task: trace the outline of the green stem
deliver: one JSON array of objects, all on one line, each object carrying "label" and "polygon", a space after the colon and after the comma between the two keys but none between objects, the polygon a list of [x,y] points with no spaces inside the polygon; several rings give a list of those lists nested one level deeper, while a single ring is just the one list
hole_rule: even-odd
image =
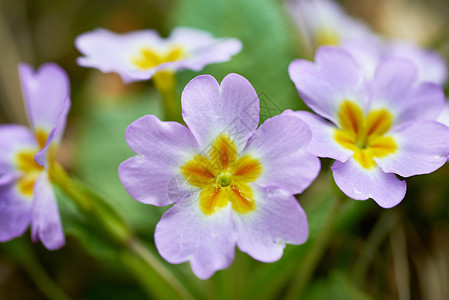
[{"label": "green stem", "polygon": [[356,286],[361,286],[362,282],[370,263],[381,244],[391,230],[397,222],[397,214],[392,213],[388,211],[383,213],[374,226],[364,244],[364,246],[360,252],[360,254],[354,265],[352,278]]},{"label": "green stem", "polygon": [[330,238],[335,227],[343,207],[343,201],[342,197],[337,197],[334,202],[326,222],[321,230],[319,235],[314,239],[313,244],[309,249],[305,256],[301,259],[301,263],[298,265],[297,272],[292,281],[289,289],[287,292],[285,299],[289,300],[298,299],[303,293],[313,274],[315,269],[323,255],[330,240]]},{"label": "green stem", "polygon": [[78,180],[70,177],[60,165],[54,164],[50,169],[50,177],[53,183],[59,186],[63,192],[73,200],[79,208],[87,217],[86,219],[93,220],[99,224],[110,239],[117,245],[123,249],[123,259],[125,264],[143,286],[146,291],[152,296],[157,295],[157,298],[170,299],[174,297],[178,299],[193,299],[190,293],[180,281],[149,251],[144,247],[137,237],[134,236],[131,229],[121,216],[102,198]]},{"label": "green stem", "polygon": [[30,244],[22,239],[18,239],[10,243],[9,242],[7,246],[3,248],[9,255],[27,271],[31,279],[35,284],[38,290],[50,300],[68,300],[70,299],[58,285],[51,279],[37,259],[33,252],[30,248]]},{"label": "green stem", "polygon": [[175,81],[175,74],[171,71],[158,71],[153,77],[154,83],[162,98],[162,104],[164,115],[164,119],[167,121],[175,121],[182,122],[181,109],[179,101],[178,102],[176,98]]}]

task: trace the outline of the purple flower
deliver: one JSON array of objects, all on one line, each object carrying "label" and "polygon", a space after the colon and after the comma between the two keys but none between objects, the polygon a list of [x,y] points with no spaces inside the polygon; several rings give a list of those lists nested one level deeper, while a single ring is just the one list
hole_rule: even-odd
[{"label": "purple flower", "polygon": [[290,76],[304,101],[317,115],[303,111],[285,113],[289,115],[294,115],[308,123],[312,130],[312,140],[307,149],[317,156],[337,159],[332,168],[334,179],[341,190],[350,197],[357,200],[373,199],[381,206],[387,208],[397,205],[404,197],[406,190],[406,182],[398,179],[395,174],[405,177],[433,172],[444,164],[449,153],[449,128],[435,121],[443,109],[444,101],[444,93],[438,85],[431,83],[421,83],[417,81],[417,69],[408,60],[388,59],[381,62],[371,80],[365,81],[363,71],[349,54],[345,50],[335,47],[322,47],[317,52],[314,63],[304,60],[296,60],[291,63],[289,69]]},{"label": "purple flower", "polygon": [[293,19],[297,24],[305,40],[311,42],[314,48],[325,45],[339,45],[349,40],[357,40],[366,38],[377,39],[374,33],[362,22],[348,15],[340,5],[336,1],[328,0],[292,0],[289,4],[289,12]]},{"label": "purple flower", "polygon": [[384,39],[374,33],[363,23],[347,14],[341,6],[336,1],[328,0],[292,0],[290,3],[290,12],[294,20],[298,25],[301,31],[304,40],[312,44],[312,50],[324,45],[336,45],[341,46],[347,50],[364,70],[365,75],[369,80],[373,77],[379,63],[386,58],[399,58],[406,59],[413,63],[418,70],[418,81],[431,82],[442,85],[447,81],[447,66],[444,60],[438,52],[431,50],[423,49],[409,41],[402,41],[398,40]]},{"label": "purple flower", "polygon": [[285,243],[300,244],[306,241],[308,234],[308,227],[305,213],[293,196],[308,187],[318,174],[320,167],[318,158],[304,151],[311,138],[311,131],[305,123],[294,117],[282,115],[269,119],[257,129],[259,118],[259,99],[254,89],[246,79],[236,74],[228,74],[219,85],[213,77],[206,75],[196,77],[186,86],[182,94],[183,118],[188,127],[174,122],[163,122],[153,115],[144,116],[130,125],[126,132],[127,143],[137,155],[123,162],[119,168],[119,176],[124,186],[133,198],[143,203],[161,206],[174,204],[162,217],[156,228],[155,235],[156,246],[161,256],[171,263],[179,263],[190,261],[192,269],[197,276],[204,279],[212,276],[215,271],[228,267],[233,262],[235,245],[259,261],[270,262],[278,260],[282,255]]},{"label": "purple flower", "polygon": [[66,119],[70,107],[69,90],[69,81],[67,75],[59,66],[50,63],[43,65],[35,74],[29,65],[22,64],[18,67],[27,111],[32,130],[20,125],[0,125],[0,241],[8,241],[23,234],[31,223],[32,240],[36,242],[40,239],[45,247],[50,250],[58,249],[65,244],[65,240],[55,197],[52,189],[47,170],[51,167],[65,127]]},{"label": "purple flower", "polygon": [[175,71],[183,69],[188,69],[199,71],[209,64],[227,61],[241,50],[242,46],[238,39],[228,38],[217,39],[207,32],[196,29],[179,27],[175,29],[169,38],[165,39],[161,38],[155,30],[144,30],[123,34],[117,34],[104,29],[99,29],[79,35],[75,42],[77,48],[85,56],[78,59],[78,65],[96,68],[103,72],[114,72],[120,74],[124,82],[130,82],[148,80],[158,71]]}]

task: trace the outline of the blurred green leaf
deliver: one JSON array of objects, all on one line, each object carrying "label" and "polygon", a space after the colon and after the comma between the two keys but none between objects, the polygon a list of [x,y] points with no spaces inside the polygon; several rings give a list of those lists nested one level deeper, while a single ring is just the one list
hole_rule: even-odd
[{"label": "blurred green leaf", "polygon": [[89,254],[95,257],[112,260],[116,260],[119,254],[117,247],[113,244],[108,242],[105,238],[107,235],[103,234],[99,225],[85,218],[82,213],[80,213],[74,202],[63,193],[57,186],[53,186],[58,202],[58,206],[63,224],[63,228],[66,235],[71,235],[77,238]]},{"label": "blurred green leaf", "polygon": [[[261,101],[261,120],[274,116],[286,109],[299,109],[305,107],[298,95],[295,88],[288,75],[288,64],[296,58],[294,43],[295,36],[290,24],[289,17],[280,2],[268,0],[190,0],[188,1],[179,1],[169,23],[172,27],[183,26],[198,28],[211,32],[217,37],[232,37],[240,39],[243,44],[243,51],[232,58],[229,62],[211,65],[202,70],[200,74],[212,74],[219,82],[227,74],[232,72],[240,74],[248,79],[255,88]],[[181,90],[197,73],[186,71],[179,74],[179,86]]]},{"label": "blurred green leaf", "polygon": [[93,95],[92,102],[80,121],[79,129],[80,133],[77,138],[76,144],[77,148],[76,155],[76,173],[98,193],[108,200],[113,207],[120,212],[127,221],[138,231],[145,232],[150,237],[157,222],[165,209],[142,204],[132,199],[123,187],[118,176],[118,166],[125,160],[135,155],[126,143],[125,136],[126,128],[135,120],[147,114],[159,115],[160,109],[158,104],[159,95],[155,93],[147,93],[146,89],[144,93],[127,95],[119,97],[110,97]]},{"label": "blurred green leaf", "polygon": [[351,282],[343,270],[335,270],[330,273],[328,277],[322,280],[316,282],[308,289],[303,298],[303,299],[314,300],[330,299],[337,300],[368,300],[372,299],[370,296],[357,289]]}]

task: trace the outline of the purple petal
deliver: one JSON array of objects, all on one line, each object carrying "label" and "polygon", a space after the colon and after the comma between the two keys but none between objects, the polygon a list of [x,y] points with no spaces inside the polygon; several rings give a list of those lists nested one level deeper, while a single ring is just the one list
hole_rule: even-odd
[{"label": "purple petal", "polygon": [[398,149],[396,153],[387,156],[383,158],[375,158],[375,160],[383,171],[389,173],[395,173],[404,177],[408,177],[414,175],[431,173],[445,164],[449,151],[449,128],[439,123],[430,121],[418,121],[414,122],[405,123],[391,130],[390,133],[398,145]]},{"label": "purple petal", "polygon": [[396,124],[418,119],[425,120],[435,120],[442,110],[444,105],[444,93],[440,86],[430,83],[426,83],[416,84],[417,74],[417,69],[409,61],[398,59],[389,59],[381,62],[376,71],[375,75],[370,84],[370,92],[372,100],[372,104],[378,107],[387,107],[396,115],[395,120]]},{"label": "purple petal", "polygon": [[0,185],[0,242],[5,242],[22,235],[26,230],[30,223],[31,219],[32,199],[21,196],[17,190],[15,182],[11,182],[6,185]]},{"label": "purple petal", "polygon": [[48,137],[45,145],[43,149],[36,153],[35,157],[35,161],[42,166],[46,167],[47,161],[47,154],[49,149],[52,144],[56,143],[58,144],[62,138],[63,132],[64,134],[67,118],[67,116],[71,106],[71,101],[67,98],[65,102],[64,106],[56,122],[55,126],[50,133]]},{"label": "purple petal", "polygon": [[446,81],[447,77],[447,64],[438,52],[430,50],[425,50],[414,44],[408,41],[394,41],[387,44],[385,51],[388,57],[394,57],[408,59],[418,68],[418,81],[431,82],[442,86]]},{"label": "purple petal", "polygon": [[67,109],[67,101],[69,101],[70,91],[69,80],[67,75],[63,69],[57,65],[52,63],[48,63],[41,66],[37,72],[34,72],[30,65],[22,64],[19,66],[19,70],[23,92],[30,122],[34,130],[39,129],[44,129],[49,134],[57,124],[61,123],[60,116],[63,111]]},{"label": "purple petal", "polygon": [[261,187],[253,183],[251,186],[256,195],[256,210],[247,214],[234,214],[239,237],[238,242],[238,246],[240,250],[247,253],[255,259],[264,262],[273,262],[279,259],[282,255],[286,243],[293,244],[302,244],[307,240],[308,234],[308,227],[307,218],[305,213],[295,198],[288,192],[276,187]]},{"label": "purple petal", "polygon": [[353,159],[349,159],[346,163],[342,163],[336,160],[332,167],[334,179],[337,185],[347,196],[357,200],[365,200],[371,197],[380,206],[384,208],[390,208],[401,202],[405,195],[406,189],[406,182],[398,179],[395,174],[388,173],[384,173],[381,169],[377,167],[367,170],[362,167]]},{"label": "purple petal", "polygon": [[37,149],[38,147],[34,136],[32,132],[26,127],[19,125],[0,125],[0,175],[17,170],[17,166],[15,164],[16,156],[18,151],[26,149]]},{"label": "purple petal", "polygon": [[164,46],[164,41],[155,30],[142,30],[124,34],[117,34],[105,29],[97,29],[92,31],[84,33],[78,36],[75,41],[76,48],[85,56],[78,58],[77,63],[82,66],[96,68],[105,73],[114,72],[119,73],[125,82],[129,83],[134,81],[147,80],[151,78],[157,71],[155,68],[146,70],[139,70],[132,62],[132,57],[139,54],[140,49],[147,47],[158,49]]},{"label": "purple petal", "polygon": [[306,151],[312,135],[310,128],[306,123],[296,117],[285,115],[280,115],[267,120],[258,128],[256,132],[250,139],[242,155],[249,154],[257,158],[262,165],[263,170],[261,176],[257,179],[257,183],[264,186],[271,185],[281,187],[293,194],[300,193],[304,191],[313,181],[318,175],[320,168],[320,162],[318,158]]},{"label": "purple petal", "polygon": [[323,157],[332,158],[344,162],[348,160],[353,155],[353,151],[348,150],[337,143],[334,138],[335,126],[314,114],[306,111],[295,111],[287,110],[282,114],[290,115],[298,118],[307,123],[312,131],[312,138],[307,148],[307,151],[319,157]]},{"label": "purple petal", "polygon": [[248,139],[255,131],[259,122],[259,99],[252,85],[242,76],[235,74],[229,74],[223,80],[220,86],[211,75],[203,75],[195,78],[187,84],[182,94],[182,99],[183,117],[186,123],[196,138],[201,148],[205,150],[210,146],[215,138],[221,134],[227,134],[235,143],[238,150],[242,149]]},{"label": "purple petal", "polygon": [[19,178],[20,178],[20,173],[18,172],[12,172],[8,173],[0,174],[0,187],[3,186],[9,185],[13,183],[13,182]]},{"label": "purple petal", "polygon": [[350,54],[363,70],[365,75],[367,79],[371,79],[374,76],[376,69],[383,54],[383,45],[378,39],[370,37],[366,37],[364,38],[359,38],[347,40],[343,41],[341,47],[350,53]]},{"label": "purple petal", "polygon": [[438,117],[436,121],[441,123],[449,127],[449,102],[446,101],[445,105],[444,106],[443,110]]},{"label": "purple petal", "polygon": [[237,240],[237,233],[232,219],[231,208],[231,204],[212,215],[207,216],[202,213],[198,204],[198,200],[192,201],[192,199],[198,199],[198,194],[193,197],[185,199],[177,203],[163,215],[155,230],[155,244],[161,256],[169,262],[176,264],[189,261],[193,271],[200,279],[206,279],[211,276],[218,270],[227,268],[232,262],[234,258],[235,247]]},{"label": "purple petal", "polygon": [[31,225],[32,233],[32,240],[36,243],[39,239],[48,250],[55,250],[61,248],[65,243],[65,239],[57,205],[56,199],[54,194],[46,172],[43,172],[38,178],[34,186],[34,193],[32,211],[32,221]]},{"label": "purple petal", "polygon": [[348,52],[341,48],[335,47],[322,47],[317,50],[315,60],[315,64],[305,60],[296,60],[291,63],[289,67],[290,78],[294,83],[301,97],[310,108],[323,117],[337,124],[337,112],[341,102],[345,100],[350,100],[360,104],[362,108],[366,108],[367,103],[363,70],[357,64]]},{"label": "purple petal", "polygon": [[[183,45],[188,53],[186,59],[179,61],[176,68],[186,68],[198,71],[202,69],[208,64],[228,61],[234,55],[241,51],[242,47],[242,43],[238,39],[228,38],[215,38],[208,32],[191,28],[179,27],[174,30],[168,40],[169,43],[173,45]],[[167,64],[167,67],[173,67]]]},{"label": "purple petal", "polygon": [[[177,176],[180,172],[180,167],[195,154],[199,152],[197,143],[191,132],[184,126],[175,122],[162,122],[156,117],[151,115],[147,115],[135,121],[127,128],[126,135],[127,142],[133,151],[140,155],[129,159],[122,163],[119,168],[119,176],[122,183],[130,195],[136,200],[147,204],[151,204],[161,206],[169,205],[183,197],[186,185],[183,183],[183,179]],[[179,182],[179,186],[174,184]]]}]

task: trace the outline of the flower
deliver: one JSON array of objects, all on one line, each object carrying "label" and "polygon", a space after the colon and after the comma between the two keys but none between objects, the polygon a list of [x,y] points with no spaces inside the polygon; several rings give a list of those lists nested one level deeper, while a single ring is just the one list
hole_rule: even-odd
[{"label": "flower", "polygon": [[347,14],[344,10],[337,2],[329,0],[295,0],[290,3],[290,12],[292,17],[299,27],[306,42],[311,40],[314,49],[324,45],[337,45],[346,49],[363,68],[367,79],[371,79],[380,61],[389,58],[401,58],[410,60],[418,69],[418,81],[431,82],[442,85],[447,81],[447,66],[444,60],[438,52],[427,49],[423,49],[417,45],[409,41],[386,39],[382,38],[374,33],[363,23]]},{"label": "flower", "polygon": [[77,59],[80,66],[96,68],[103,72],[114,72],[119,74],[126,83],[150,79],[157,71],[175,71],[183,69],[189,69],[197,71],[202,69],[208,64],[228,61],[231,57],[239,52],[242,47],[241,43],[238,39],[228,38],[215,39],[210,33],[196,29],[179,27],[175,29],[169,38],[165,39],[161,38],[155,30],[144,30],[123,34],[117,34],[104,29],[98,29],[79,35],[75,42],[77,48],[84,56]]},{"label": "flower", "polygon": [[329,0],[294,0],[289,2],[289,12],[293,19],[297,24],[306,41],[311,41],[314,49],[324,45],[339,45],[349,40],[357,40],[367,38],[375,39],[377,38],[364,23],[357,20],[349,16],[337,2]]},{"label": "flower", "polygon": [[314,63],[304,60],[294,60],[289,67],[289,74],[303,100],[317,115],[303,111],[296,112],[288,111],[286,115],[294,115],[308,123],[312,130],[312,139],[307,150],[318,156],[336,159],[332,167],[335,182],[346,195],[357,200],[373,199],[382,207],[388,208],[396,205],[404,198],[406,190],[406,182],[398,179],[395,174],[405,177],[433,172],[444,164],[449,153],[449,129],[435,120],[442,110],[444,103],[444,94],[440,86],[432,83],[418,83],[417,78],[417,70],[408,60],[388,59],[380,63],[372,79],[368,81],[364,80],[363,71],[348,52],[338,47],[322,47],[317,52]]},{"label": "flower", "polygon": [[32,241],[36,242],[40,239],[45,247],[50,250],[58,249],[65,244],[65,240],[55,197],[49,179],[48,171],[55,158],[57,147],[60,142],[65,127],[66,119],[70,106],[69,91],[69,81],[65,72],[56,64],[44,64],[35,74],[29,65],[23,64],[19,66],[20,77],[28,115],[32,130],[20,125],[0,125],[0,242],[8,241],[23,234],[31,222]]},{"label": "flower", "polygon": [[204,75],[194,78],[185,88],[182,95],[183,118],[188,127],[175,122],[163,122],[149,114],[133,122],[126,131],[126,142],[137,155],[123,162],[119,168],[119,176],[125,188],[134,199],[143,203],[161,206],[174,204],[162,217],[155,230],[155,242],[160,255],[170,263],[180,263],[189,261],[194,272],[200,278],[208,278],[217,270],[227,268],[233,260],[235,246],[258,260],[265,262],[277,261],[281,256],[286,243],[297,244],[304,243],[309,232],[305,213],[293,196],[308,187],[318,174],[320,168],[319,159],[304,150],[311,138],[311,131],[305,123],[295,117],[285,116],[276,116],[267,120],[257,129],[259,118],[259,99],[254,89],[246,79],[236,74],[228,74],[219,85],[212,76]]}]

